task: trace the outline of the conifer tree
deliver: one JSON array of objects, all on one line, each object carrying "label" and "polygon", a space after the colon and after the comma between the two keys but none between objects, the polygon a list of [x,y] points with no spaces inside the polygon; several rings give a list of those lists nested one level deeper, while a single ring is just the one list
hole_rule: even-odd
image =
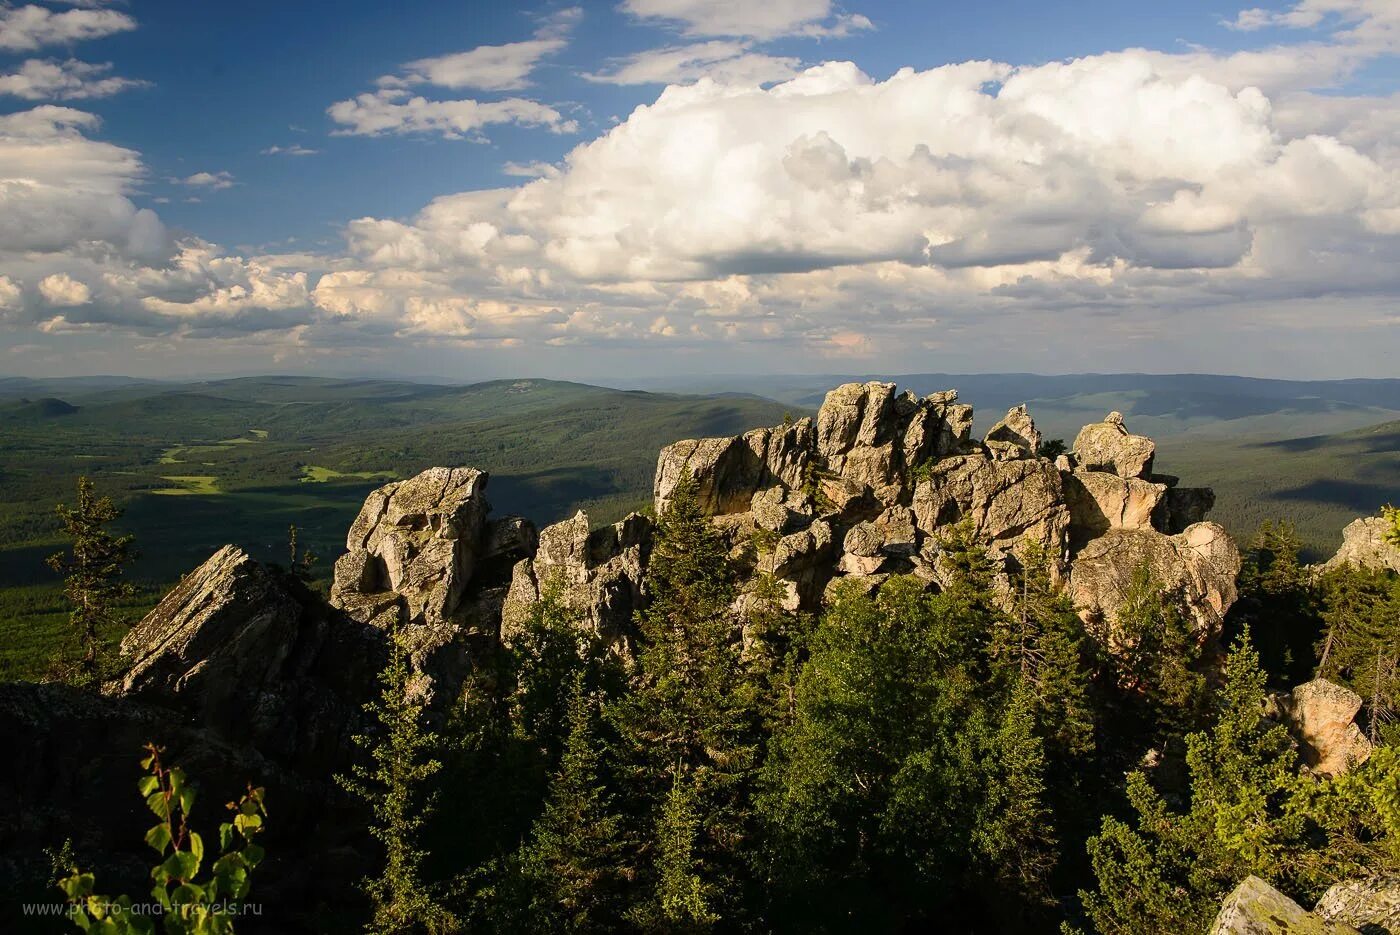
[{"label": "conifer tree", "polygon": [[704,873],[713,911],[721,914],[739,904],[743,873],[742,849],[752,820],[747,798],[759,751],[759,692],[741,662],[738,622],[731,607],[736,596],[735,577],[724,542],[700,507],[693,481],[686,477],[672,492],[668,509],[660,517],[648,570],[651,604],[642,612],[640,649],[632,691],[610,707],[610,718],[621,736],[631,768],[630,778],[642,816],[654,814],[681,789],[694,799],[693,809],[700,822],[695,841],[696,866]]},{"label": "conifer tree", "polygon": [[372,722],[371,733],[356,735],[353,739],[370,760],[353,764],[350,775],[336,775],[337,783],[362,800],[373,810],[369,832],[383,847],[384,863],[380,874],[364,881],[364,889],[373,904],[373,916],[366,930],[379,935],[394,935],[425,930],[432,933],[452,931],[456,922],[424,879],[425,850],[421,844],[422,833],[433,814],[436,796],[428,784],[442,766],[433,754],[439,743],[438,735],[422,726],[424,704],[416,689],[403,634],[396,628],[389,633],[389,660],[380,674],[381,696],[364,707]]},{"label": "conifer tree", "polygon": [[575,673],[568,708],[568,734],[558,771],[551,784],[544,811],[537,821],[519,862],[531,885],[534,923],[542,930],[582,933],[614,931],[622,920],[622,898],[628,872],[624,824],[606,783],[597,726],[597,699],[589,689],[582,670]]},{"label": "conifer tree", "polygon": [[118,621],[117,603],[133,593],[133,586],[123,579],[124,568],[134,557],[132,535],[115,536],[105,528],[123,514],[107,496],[98,497],[90,478],[83,476],[78,479],[76,507],[58,504],[57,513],[71,542],[69,551],[52,554],[47,561],[50,567],[65,577],[64,593],[72,606],[70,617],[76,646],[75,658],[68,664],[60,664],[68,680],[81,687],[94,687],[102,677],[102,633]]},{"label": "conifer tree", "polygon": [[1300,559],[1302,542],[1289,522],[1264,521],[1245,554],[1238,584],[1239,596],[1229,615],[1232,629],[1248,626],[1258,648],[1262,664],[1276,684],[1287,686],[1306,680],[1315,663],[1313,643],[1322,624],[1317,592],[1312,576]]},{"label": "conifer tree", "polygon": [[1005,620],[998,626],[992,649],[994,664],[1012,687],[1024,683],[1030,694],[1036,723],[1058,755],[1065,760],[1082,757],[1094,751],[1095,713],[1090,693],[1091,668],[1089,643],[1083,625],[1069,597],[1052,582],[1049,557],[1041,547],[1031,547],[1022,558],[1019,579],[1012,582],[1013,605]]},{"label": "conifer tree", "polygon": [[695,792],[678,770],[657,821],[656,878],[656,915],[636,917],[644,926],[669,933],[705,931],[720,919],[710,909],[710,889],[700,875],[701,867],[696,855],[696,843],[701,824],[697,811]]}]

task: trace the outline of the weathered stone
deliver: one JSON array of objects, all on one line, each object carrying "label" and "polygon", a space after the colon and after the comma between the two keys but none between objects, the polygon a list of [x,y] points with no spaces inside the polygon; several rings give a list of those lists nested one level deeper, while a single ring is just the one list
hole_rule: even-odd
[{"label": "weathered stone", "polygon": [[388,484],[371,493],[351,528],[346,544],[351,556],[337,561],[330,601],[364,623],[383,614],[378,610],[392,593],[402,608],[401,620],[411,624],[439,625],[449,623],[464,595],[482,548],[482,532],[489,507],[483,496],[489,475],[470,468],[433,468],[405,481]]},{"label": "weathered stone", "polygon": [[800,487],[811,456],[813,428],[809,418],[788,425],[754,430],[736,437],[681,440],[664,448],[658,458],[653,494],[658,515],[664,512],[676,483],[687,473],[695,479],[700,507],[709,515],[747,512],[754,494],[776,484],[789,488]]},{"label": "weathered stone", "polygon": [[816,520],[807,529],[782,537],[775,546],[771,555],[766,558],[762,569],[781,581],[788,581],[795,585],[799,608],[814,609],[821,599],[822,592],[834,570],[835,553],[832,526],[824,520]]},{"label": "weathered stone", "polygon": [[998,460],[1012,460],[1035,457],[1039,449],[1042,437],[1029,414],[1025,405],[1021,404],[1008,410],[1006,416],[989,430],[985,437],[984,442]]},{"label": "weathered stone", "polygon": [[844,475],[847,458],[853,450],[888,445],[894,434],[894,383],[869,382],[864,384],[851,383],[837,387],[827,394],[818,414],[816,426],[816,448],[829,470]]},{"label": "weathered stone", "polygon": [[1345,564],[1371,569],[1385,569],[1400,573],[1400,549],[1386,540],[1388,525],[1382,517],[1362,517],[1348,524],[1343,531],[1343,543],[1335,554],[1322,566],[1326,570]]},{"label": "weathered stone", "polygon": [[1208,935],[1359,935],[1356,930],[1344,924],[1328,921],[1308,911],[1258,877],[1249,876],[1226,898],[1219,913],[1210,927]]},{"label": "weathered stone", "polygon": [[1236,578],[1242,565],[1238,549],[1224,528],[1208,521],[1191,526],[1181,534],[1168,536],[1149,529],[1112,529],[1087,544],[1071,562],[1070,594],[1087,625],[1102,630],[1110,649],[1118,645],[1115,630],[1117,617],[1138,569],[1146,565],[1159,585],[1180,595],[1192,617],[1198,637],[1203,640],[1218,635],[1226,611],[1236,598]]},{"label": "weathered stone", "polygon": [[348,738],[345,733],[358,711],[362,683],[372,682],[382,657],[383,639],[336,612],[291,575],[260,564],[235,546],[226,546],[189,574],[122,639],[121,652],[127,671],[104,689],[107,693],[173,706],[233,743],[252,743],[269,755],[297,764],[330,762]]},{"label": "weathered stone", "polygon": [[928,478],[916,486],[911,507],[917,528],[925,534],[967,519],[975,536],[994,556],[1003,556],[1024,543],[1037,543],[1056,561],[1062,552],[1069,518],[1059,474],[1047,460],[994,461],[984,455],[960,455],[941,460],[931,467]]},{"label": "weathered stone", "polygon": [[1340,881],[1329,888],[1314,908],[1314,912],[1326,920],[1351,926],[1367,935],[1400,935],[1400,877],[1391,876]]},{"label": "weathered stone", "polygon": [[1113,412],[1102,422],[1084,426],[1076,438],[1073,451],[1079,471],[1107,471],[1126,478],[1145,478],[1150,475],[1156,445],[1148,438],[1127,433],[1121,413]]},{"label": "weathered stone", "polygon": [[501,641],[509,646],[518,637],[534,603],[544,595],[553,592],[564,605],[577,613],[593,630],[620,647],[632,636],[632,616],[645,602],[644,571],[650,552],[653,524],[646,516],[634,513],[615,524],[591,531],[587,514],[580,510],[574,517],[540,530],[538,549],[533,559],[517,562],[501,610]]},{"label": "weathered stone", "polygon": [[1310,769],[1317,774],[1332,777],[1341,775],[1370,758],[1372,746],[1354,721],[1362,706],[1362,698],[1350,689],[1319,678],[1294,687],[1291,692],[1277,696],[1279,713],[1299,746],[1299,750]]},{"label": "weathered stone", "polygon": [[1089,542],[1111,529],[1151,529],[1153,516],[1168,490],[1165,486],[1133,478],[1124,478],[1104,472],[1087,471],[1061,474],[1066,501],[1070,514],[1069,538],[1071,551],[1076,552]]}]

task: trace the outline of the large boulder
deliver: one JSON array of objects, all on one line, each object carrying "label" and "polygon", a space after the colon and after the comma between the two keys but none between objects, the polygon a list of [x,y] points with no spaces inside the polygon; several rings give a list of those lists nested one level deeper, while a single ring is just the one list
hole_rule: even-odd
[{"label": "large boulder", "polygon": [[713,516],[746,512],[755,494],[776,484],[789,488],[800,487],[806,471],[812,446],[813,426],[809,418],[791,424],[754,430],[731,438],[686,439],[669,445],[659,453],[654,482],[654,500],[658,514],[666,510],[672,490],[683,476],[690,475],[696,483],[698,500],[703,510]]},{"label": "large boulder", "polygon": [[1102,422],[1084,426],[1076,437],[1073,450],[1074,459],[1078,470],[1110,472],[1126,478],[1147,478],[1150,474],[1156,446],[1149,438],[1128,433],[1121,413],[1113,412]]},{"label": "large boulder", "polygon": [[1208,935],[1359,935],[1356,930],[1342,923],[1329,921],[1304,909],[1291,899],[1261,879],[1250,875],[1226,897],[1218,914],[1208,931]]},{"label": "large boulder", "polygon": [[1362,706],[1362,699],[1357,693],[1327,680],[1319,678],[1295,687],[1289,692],[1273,698],[1278,714],[1296,741],[1304,760],[1313,772],[1326,777],[1339,776],[1368,759],[1372,751],[1371,744],[1354,721]]},{"label": "large boulder", "polygon": [[580,510],[574,517],[541,530],[536,556],[516,563],[501,611],[500,640],[508,645],[518,638],[534,603],[548,594],[578,615],[581,622],[619,648],[625,648],[633,634],[632,617],[645,601],[644,571],[651,549],[653,525],[648,517],[634,513],[615,524],[593,531],[586,513]]},{"label": "large boulder", "polygon": [[989,430],[984,439],[984,443],[997,460],[1011,460],[1037,456],[1041,441],[1041,434],[1037,429],[1024,403],[1008,410],[1006,416]]},{"label": "large boulder", "polygon": [[913,492],[912,510],[918,530],[927,534],[956,523],[968,522],[974,535],[994,557],[1002,557],[1028,543],[1037,543],[1056,563],[1061,557],[1070,520],[1059,473],[1048,460],[1038,459],[995,461],[984,454],[954,456],[935,462]]},{"label": "large boulder", "polygon": [[1076,552],[1086,544],[1111,529],[1151,529],[1154,517],[1168,489],[1165,485],[1098,471],[1061,474],[1067,506],[1070,511],[1070,548]]},{"label": "large boulder", "polygon": [[268,755],[296,765],[331,763],[344,748],[366,686],[371,684],[382,660],[383,638],[335,611],[291,575],[260,564],[235,546],[226,546],[189,574],[144,618],[125,635],[120,646],[126,672],[104,689],[107,693],[171,706],[233,743],[252,743]]},{"label": "large boulder", "polygon": [[1383,517],[1363,517],[1353,521],[1343,530],[1343,543],[1336,553],[1324,565],[1324,570],[1347,564],[1370,569],[1387,569],[1400,574],[1400,548],[1385,539],[1389,525]]},{"label": "large boulder", "polygon": [[406,481],[389,483],[370,494],[347,535],[347,554],[337,560],[330,601],[356,619],[382,626],[397,622],[438,627],[451,623],[462,603],[482,548],[488,505],[484,497],[489,475],[476,469],[434,467]]},{"label": "large boulder", "polygon": [[1085,623],[1106,635],[1110,648],[1114,647],[1117,616],[1140,568],[1147,567],[1157,585],[1178,593],[1193,619],[1199,639],[1205,640],[1219,635],[1224,615],[1237,596],[1236,581],[1241,565],[1240,553],[1230,536],[1221,526],[1207,522],[1193,525],[1180,534],[1168,536],[1150,529],[1111,529],[1084,546],[1071,564],[1069,592]]},{"label": "large boulder", "polygon": [[1332,885],[1314,907],[1314,913],[1327,920],[1351,926],[1368,935],[1400,935],[1400,876],[1382,876],[1341,881]]}]

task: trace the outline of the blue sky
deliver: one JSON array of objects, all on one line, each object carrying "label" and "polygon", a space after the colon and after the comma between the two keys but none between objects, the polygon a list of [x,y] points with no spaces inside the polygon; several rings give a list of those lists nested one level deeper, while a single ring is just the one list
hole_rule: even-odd
[{"label": "blue sky", "polygon": [[1385,375],[1395,360],[1400,220],[1400,15],[1393,0],[1305,0],[1252,6],[1209,3],[884,2],[643,0],[513,6],[455,2],[301,4],[57,1],[0,5],[0,205],[15,221],[0,245],[0,372],[180,373],[267,370],[506,375],[848,369],[1213,370],[1322,376]]}]

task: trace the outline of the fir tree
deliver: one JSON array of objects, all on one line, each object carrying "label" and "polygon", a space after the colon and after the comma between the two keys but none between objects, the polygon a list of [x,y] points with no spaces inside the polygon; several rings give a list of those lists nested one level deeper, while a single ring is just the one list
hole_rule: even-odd
[{"label": "fir tree", "polygon": [[378,876],[364,880],[364,888],[373,905],[373,916],[367,930],[378,935],[395,935],[423,930],[436,933],[454,930],[455,921],[424,879],[423,868],[427,853],[420,843],[424,827],[432,818],[436,797],[429,784],[442,765],[433,755],[440,738],[422,724],[424,705],[417,691],[403,634],[396,628],[389,633],[389,658],[379,677],[382,688],[379,699],[364,705],[372,723],[371,733],[354,736],[355,743],[367,754],[370,762],[355,762],[349,775],[336,775],[337,783],[362,800],[373,810],[370,833],[383,846],[384,864]]},{"label": "fir tree", "polygon": [[632,763],[630,777],[642,815],[654,814],[663,799],[669,801],[678,785],[695,798],[694,813],[701,817],[694,848],[717,914],[736,907],[741,899],[744,843],[750,831],[749,789],[759,750],[759,691],[742,664],[738,624],[731,609],[736,595],[735,576],[723,541],[700,507],[693,481],[687,478],[677,485],[660,520],[648,569],[651,603],[642,614],[640,650],[632,691],[608,709]]},{"label": "fir tree", "polygon": [[103,633],[118,623],[117,602],[132,595],[133,587],[122,578],[126,565],[135,557],[132,548],[133,536],[113,536],[105,527],[123,514],[108,497],[97,497],[90,479],[83,475],[77,482],[77,505],[73,509],[61,504],[56,508],[66,534],[72,541],[69,551],[56,553],[47,559],[49,566],[65,577],[64,593],[72,607],[70,617],[76,648],[71,661],[60,661],[59,666],[66,679],[81,687],[94,687],[102,677]]},{"label": "fir tree", "polygon": [[567,739],[558,771],[551,784],[544,812],[535,824],[519,863],[531,885],[534,923],[542,930],[573,932],[602,932],[615,930],[621,921],[623,892],[628,873],[623,821],[616,809],[603,772],[597,724],[597,699],[588,689],[583,671],[575,672],[569,703]]},{"label": "fir tree", "polygon": [[1239,596],[1229,615],[1229,627],[1235,631],[1247,625],[1257,645],[1263,667],[1278,685],[1291,685],[1307,679],[1314,665],[1313,643],[1322,624],[1317,592],[1312,576],[1300,560],[1302,544],[1292,525],[1286,522],[1265,521],[1261,526],[1245,555],[1238,583]]}]

